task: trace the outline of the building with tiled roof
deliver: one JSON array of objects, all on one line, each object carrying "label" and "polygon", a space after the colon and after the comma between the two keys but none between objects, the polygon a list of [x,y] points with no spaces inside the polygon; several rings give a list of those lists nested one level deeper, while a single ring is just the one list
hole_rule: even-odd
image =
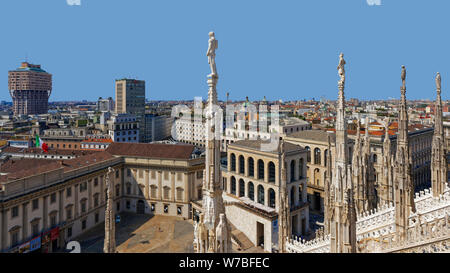
[{"label": "building with tiled roof", "polygon": [[[112,143],[106,151],[97,152],[87,151],[76,151],[85,154],[72,159],[48,158],[62,152],[57,150],[50,150],[47,159],[37,158],[13,158],[9,155],[3,158],[0,167],[0,252],[30,252],[30,242],[42,238],[47,234],[53,234],[49,241],[32,250],[45,252],[54,251],[56,247],[62,247],[68,241],[98,225],[104,221],[106,176],[109,167],[115,169],[109,178],[114,185],[114,205],[115,213],[126,211],[138,213],[169,215],[192,219],[191,201],[201,199],[204,164],[204,159],[193,145]],[[8,147],[6,151],[11,154],[19,148]]]}]

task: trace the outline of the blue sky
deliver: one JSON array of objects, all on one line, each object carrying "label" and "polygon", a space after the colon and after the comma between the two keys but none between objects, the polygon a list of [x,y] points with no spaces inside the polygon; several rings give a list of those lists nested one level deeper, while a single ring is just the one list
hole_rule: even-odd
[{"label": "blue sky", "polygon": [[450,24],[450,0],[381,0],[381,5],[368,5],[367,0],[112,0],[81,0],[81,6],[69,6],[65,0],[2,0],[0,12],[0,29],[2,37],[0,48],[0,71],[2,75],[0,100],[10,100],[7,84],[7,71],[15,68],[27,57],[30,62],[40,64],[53,75],[53,91],[50,100],[95,100],[99,97],[114,96],[114,79],[125,77],[135,77],[146,81],[146,99],[192,99],[196,96],[207,96],[206,74],[210,73],[206,55],[208,32],[214,30],[219,43],[216,60],[220,78],[218,86],[219,99],[225,99],[225,92],[230,92],[230,99],[239,100],[249,96],[250,100],[261,99],[265,94],[269,100],[293,100],[326,97],[332,99],[337,97],[337,75],[338,54],[344,51],[346,62],[346,98],[379,99],[399,96],[401,64],[407,67],[407,95],[408,99],[435,98],[434,75],[438,71],[442,74],[443,99],[448,99],[447,80],[450,76],[450,60],[448,28]]}]

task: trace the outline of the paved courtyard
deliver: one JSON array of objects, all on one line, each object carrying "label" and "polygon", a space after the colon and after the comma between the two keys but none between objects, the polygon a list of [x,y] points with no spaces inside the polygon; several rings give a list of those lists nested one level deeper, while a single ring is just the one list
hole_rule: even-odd
[{"label": "paved courtyard", "polygon": [[[192,220],[184,220],[177,217],[165,216],[159,216],[141,215],[129,213],[121,213],[121,223],[116,224],[116,236],[117,250],[121,253],[160,253],[193,252],[193,227]],[[104,241],[104,225],[99,225],[76,239],[81,245],[81,249],[82,253],[102,253]]]},{"label": "paved courtyard", "polygon": [[[118,252],[123,253],[193,253],[193,233],[194,229],[192,220],[184,220],[178,217],[156,215],[156,216],[133,214],[135,213],[121,213],[121,222],[116,225],[116,242]],[[82,253],[103,253],[104,235],[104,225],[101,224],[73,240],[80,242]],[[240,249],[239,251],[233,243],[233,252],[238,253],[261,253],[265,251],[260,247],[252,247],[244,251]]]}]

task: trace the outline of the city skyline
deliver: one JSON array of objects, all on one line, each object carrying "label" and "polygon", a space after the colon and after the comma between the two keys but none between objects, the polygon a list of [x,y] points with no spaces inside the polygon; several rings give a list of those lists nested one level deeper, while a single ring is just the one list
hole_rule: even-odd
[{"label": "city skyline", "polygon": [[[383,1],[382,5],[369,5],[366,0],[342,1],[285,1],[276,4],[265,1],[232,2],[227,4],[201,1],[192,2],[150,3],[116,1],[107,5],[92,1],[82,1],[80,5],[69,5],[63,0],[50,3],[23,0],[6,2],[0,21],[3,26],[14,20],[14,28],[5,29],[5,35],[15,42],[4,45],[0,67],[3,74],[14,69],[23,61],[39,64],[54,75],[54,89],[50,101],[86,100],[94,101],[99,97],[114,96],[114,80],[123,77],[135,78],[146,81],[146,98],[150,100],[190,100],[197,96],[206,97],[207,86],[205,82],[206,68],[201,61],[206,52],[205,33],[215,30],[222,53],[217,59],[221,80],[218,86],[219,100],[225,100],[225,94],[229,91],[231,100],[244,100],[246,95],[252,100],[261,100],[264,95],[271,101],[280,99],[284,101],[325,98],[335,100],[337,73],[335,65],[339,53],[344,52],[348,64],[347,97],[364,100],[397,99],[400,82],[398,75],[402,64],[408,68],[408,98],[412,100],[421,99],[434,99],[434,74],[439,71],[443,79],[443,99],[447,101],[446,80],[449,74],[444,64],[450,53],[446,50],[447,40],[440,36],[449,20],[444,13],[450,3],[440,1],[424,4],[408,1]],[[36,18],[49,27],[45,31],[20,35],[30,23],[18,17]],[[11,101],[5,80],[0,100]],[[325,3],[328,9],[320,8]],[[52,24],[55,20],[61,23]]]}]

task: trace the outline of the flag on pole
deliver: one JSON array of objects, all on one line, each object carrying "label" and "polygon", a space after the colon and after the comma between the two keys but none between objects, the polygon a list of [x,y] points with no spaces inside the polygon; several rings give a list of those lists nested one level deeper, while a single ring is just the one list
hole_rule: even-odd
[{"label": "flag on pole", "polygon": [[44,142],[42,141],[38,135],[36,135],[36,147],[37,147],[41,148],[46,154],[48,151],[48,145]]}]

